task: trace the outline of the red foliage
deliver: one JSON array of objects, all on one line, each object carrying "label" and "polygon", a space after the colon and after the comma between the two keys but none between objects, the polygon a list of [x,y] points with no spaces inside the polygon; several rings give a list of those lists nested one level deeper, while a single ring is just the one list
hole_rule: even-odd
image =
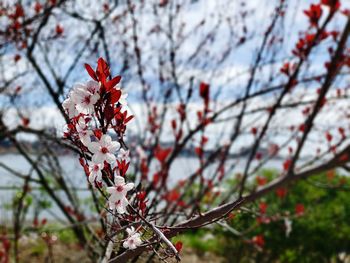
[{"label": "red foliage", "polygon": [[146,179],[148,174],[149,168],[148,170],[147,160],[143,158],[141,161],[140,165],[140,169],[142,176],[143,179]]},{"label": "red foliage", "polygon": [[210,85],[206,83],[202,82],[200,83],[199,92],[200,96],[205,100],[208,100],[209,98],[209,91]]},{"label": "red foliage", "polygon": [[258,185],[261,186],[265,185],[267,182],[267,178],[266,178],[262,176],[257,176],[256,179]]},{"label": "red foliage", "polygon": [[171,152],[172,150],[172,148],[167,148],[163,149],[159,146],[155,148],[154,153],[155,156],[160,163],[164,163],[164,162]]},{"label": "red foliage", "polygon": [[326,132],[325,136],[327,141],[330,142],[332,141],[333,137],[330,132]]},{"label": "red foliage", "polygon": [[203,149],[203,148],[199,146],[200,147],[195,147],[195,152],[198,157],[201,158],[203,157],[203,152],[204,154]]},{"label": "red foliage", "polygon": [[56,25],[55,31],[58,36],[62,35],[64,31],[64,29],[61,25],[57,24],[59,25]]},{"label": "red foliage", "polygon": [[284,63],[280,70],[280,72],[288,76],[290,75],[290,65],[287,61],[286,63]]},{"label": "red foliage", "polygon": [[332,180],[334,179],[335,175],[336,175],[335,170],[330,170],[326,172],[327,180],[331,181]]},{"label": "red foliage", "polygon": [[255,156],[255,157],[258,161],[262,159],[263,156],[261,152],[257,152]]},{"label": "red foliage", "polygon": [[29,123],[30,123],[30,119],[25,117],[23,117],[22,120],[22,124],[24,127],[28,127]]},{"label": "red foliage", "polygon": [[256,127],[252,127],[251,129],[251,133],[254,135],[256,135],[258,130]]},{"label": "red foliage", "polygon": [[199,89],[199,93],[201,97],[204,101],[205,105],[205,109],[207,110],[209,105],[209,101],[210,85],[206,83],[202,82],[201,81]]},{"label": "red foliage", "polygon": [[131,163],[124,161],[126,160],[118,161],[117,159],[117,164],[120,176],[125,177],[125,175],[129,167],[129,164]]},{"label": "red foliage", "polygon": [[289,159],[288,159],[284,161],[283,165],[283,169],[284,171],[288,171],[292,161]]},{"label": "red foliage", "polygon": [[343,140],[346,138],[345,133],[345,129],[341,127],[339,127],[338,130]]},{"label": "red foliage", "polygon": [[262,248],[262,246],[263,248],[265,244],[265,240],[263,235],[256,235],[258,236],[254,236],[252,240],[254,244]]},{"label": "red foliage", "polygon": [[90,65],[85,63],[85,65],[84,63],[85,68],[90,76],[92,78],[96,81],[98,81],[98,79],[95,72]]},{"label": "red foliage", "polygon": [[296,204],[295,209],[295,213],[299,216],[303,215],[305,211],[305,209],[304,205],[299,203],[300,204]]},{"label": "red foliage", "polygon": [[271,144],[268,149],[268,154],[271,156],[273,156],[277,154],[279,150],[279,146],[276,144]]},{"label": "red foliage", "polygon": [[283,198],[287,195],[287,189],[283,187],[279,188],[277,188],[276,191],[276,195],[280,198],[282,199]]},{"label": "red foliage", "polygon": [[181,251],[183,247],[183,243],[180,241],[178,241],[175,245],[176,250],[179,252]]},{"label": "red foliage", "polygon": [[268,206],[267,203],[263,202],[262,201],[259,205],[259,207],[260,213],[265,214]]},{"label": "red foliage", "polygon": [[41,6],[40,2],[36,2],[34,6],[34,9],[37,14],[41,12],[42,8],[42,4]]},{"label": "red foliage", "polygon": [[17,62],[21,59],[21,56],[18,54],[17,53],[14,57],[14,61]]},{"label": "red foliage", "polygon": [[320,4],[311,4],[310,8],[308,10],[304,10],[304,12],[309,19],[311,26],[318,26],[318,22],[320,18],[322,15],[322,9]]},{"label": "red foliage", "polygon": [[174,202],[178,201],[178,200],[180,197],[180,193],[175,189],[174,189],[170,191],[164,196],[166,197],[164,197],[166,201],[170,202]]},{"label": "red foliage", "polygon": [[114,104],[118,102],[122,94],[122,92],[118,89],[110,89],[109,96],[108,96],[110,99],[109,103],[112,104]]}]

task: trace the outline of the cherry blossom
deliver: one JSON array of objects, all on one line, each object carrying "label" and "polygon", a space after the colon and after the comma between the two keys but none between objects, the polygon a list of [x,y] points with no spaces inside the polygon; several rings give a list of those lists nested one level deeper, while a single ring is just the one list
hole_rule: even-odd
[{"label": "cherry blossom", "polygon": [[103,165],[98,163],[91,163],[89,166],[89,173],[90,171],[89,177],[89,181],[94,187],[94,182],[102,182],[102,174],[101,170],[103,169]]},{"label": "cherry blossom", "polygon": [[291,232],[292,232],[292,221],[288,218],[284,218],[284,222],[285,228],[286,237],[289,237]]},{"label": "cherry blossom", "polygon": [[74,99],[72,100],[76,102],[76,109],[81,113],[86,113],[84,114],[93,113],[94,111],[94,106],[100,97],[101,96],[97,93],[93,94],[94,93],[89,92],[88,87],[82,84],[76,84],[74,88],[73,89],[72,98]]},{"label": "cherry blossom", "polygon": [[212,188],[212,192],[216,194],[218,194],[222,193],[227,192],[227,189],[224,187],[220,186],[216,186]]},{"label": "cherry blossom", "polygon": [[78,112],[76,108],[76,105],[72,98],[69,96],[62,104],[63,108],[68,112],[69,118],[72,118],[76,116],[77,114],[78,116]]},{"label": "cherry blossom", "polygon": [[123,214],[126,213],[126,207],[130,204],[125,196],[120,199],[116,200],[109,199],[109,208],[114,211],[116,209],[119,214]]},{"label": "cherry blossom", "polygon": [[115,181],[114,179],[115,185],[107,188],[107,192],[111,195],[109,199],[112,200],[118,200],[126,196],[127,192],[131,190],[134,186],[134,184],[132,183],[125,183],[125,179],[123,177],[119,176],[115,176]]},{"label": "cherry blossom", "polygon": [[108,202],[109,200],[109,206],[111,210],[117,209],[118,213],[122,213],[121,214],[125,213],[128,202],[127,197],[126,199],[127,192],[134,188],[134,184],[132,183],[127,183],[126,185],[124,178],[120,176],[115,176],[115,185],[107,188],[107,191],[110,195]]},{"label": "cherry blossom", "polygon": [[86,83],[86,87],[89,92],[93,94],[95,94],[99,91],[100,87],[99,83],[96,81],[91,80]]},{"label": "cherry blossom", "polygon": [[111,164],[116,161],[116,158],[114,154],[117,150],[119,150],[120,146],[119,142],[115,141],[112,141],[111,137],[108,135],[104,134],[98,142],[90,142],[88,145],[88,149],[94,154],[92,158],[92,161],[96,163],[102,163],[106,161]]},{"label": "cherry blossom", "polygon": [[135,249],[142,244],[142,241],[140,237],[140,233],[135,232],[135,231],[134,227],[129,227],[131,228],[127,228],[126,230],[129,236],[123,244],[123,247],[127,249]]},{"label": "cherry blossom", "polygon": [[89,131],[88,128],[85,122],[84,118],[80,117],[82,118],[79,118],[78,122],[76,125],[76,129],[78,133],[78,135],[81,141],[85,146],[89,145],[90,142],[91,144],[91,140],[90,136],[94,134],[93,133],[90,129]]},{"label": "cherry blossom", "polygon": [[118,154],[117,158],[120,160],[125,160],[127,163],[129,160],[129,150],[124,150],[126,149],[121,148]]}]

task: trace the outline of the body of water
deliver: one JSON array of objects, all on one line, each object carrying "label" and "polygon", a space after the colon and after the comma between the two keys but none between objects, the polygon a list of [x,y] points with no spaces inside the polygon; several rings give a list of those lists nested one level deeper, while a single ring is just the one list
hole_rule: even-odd
[{"label": "body of water", "polygon": [[[70,187],[76,188],[75,193],[79,199],[83,200],[90,197],[90,194],[87,188],[87,180],[82,168],[77,157],[72,155],[58,156],[60,165],[62,169],[64,178],[69,182]],[[8,208],[12,201],[15,194],[23,185],[23,179],[16,177],[8,171],[1,167],[0,168],[0,222],[10,220],[12,211]],[[199,165],[198,159],[193,157],[179,157],[172,164],[169,174],[169,185],[173,185],[180,180],[186,179],[198,169]],[[17,154],[4,154],[0,156],[0,162],[10,167],[14,170],[26,176],[31,169],[31,165],[21,156]],[[231,159],[226,162],[226,170],[232,167],[234,167],[230,174],[228,174],[226,178],[233,176],[237,172],[242,172],[246,161],[246,157],[241,159]],[[41,216],[48,218],[63,217],[57,207],[53,206]],[[34,183],[32,183],[32,192],[38,201],[42,198],[42,194],[40,187],[36,187]],[[277,169],[281,167],[281,160],[273,160],[263,167],[275,168]],[[214,164],[206,169],[204,175],[207,176],[212,176],[215,172],[217,165]],[[157,169],[157,163],[153,162],[150,168],[149,176],[152,175]],[[58,190],[57,194],[63,194],[63,192]],[[34,211],[29,212],[33,213]]]}]

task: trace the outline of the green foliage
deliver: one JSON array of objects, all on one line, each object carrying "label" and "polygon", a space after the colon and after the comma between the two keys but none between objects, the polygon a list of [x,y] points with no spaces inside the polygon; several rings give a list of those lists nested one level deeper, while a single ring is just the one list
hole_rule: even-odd
[{"label": "green foliage", "polygon": [[[282,197],[273,192],[265,196],[260,200],[235,212],[233,219],[227,220],[230,229],[226,229],[219,226],[215,227],[210,230],[199,230],[184,235],[179,238],[184,244],[200,251],[210,251],[225,256],[229,261],[235,257],[235,262],[248,262],[252,260],[258,262],[328,262],[336,260],[338,254],[343,252],[350,254],[350,179],[340,175],[324,173],[307,180],[300,181],[288,187],[286,196]],[[278,171],[264,170],[258,174],[269,181],[278,176]],[[253,241],[253,237],[258,235],[263,235],[265,243],[260,249]],[[292,221],[292,230],[288,237],[286,234],[285,217]],[[258,205],[262,202],[267,204],[266,214],[262,216]],[[296,209],[297,204],[305,206],[305,213],[297,215]],[[250,190],[256,188],[256,181],[252,179],[249,186]],[[211,233],[215,238],[208,240],[202,238]],[[261,222],[261,217],[266,218],[269,222]],[[233,182],[228,182],[229,186]]]},{"label": "green foliage", "polygon": [[63,229],[65,230],[58,231],[57,234],[59,240],[65,244],[74,244],[78,242],[77,238],[72,229]]},{"label": "green foliage", "polygon": [[[293,216],[296,204],[303,204],[305,207],[305,215],[293,219],[293,230],[287,239],[283,233],[284,228],[282,222],[276,222],[266,225],[259,226],[259,230],[266,236],[265,254],[268,254],[270,258],[275,259],[286,260],[289,262],[323,262],[335,257],[342,252],[350,253],[350,226],[349,222],[350,212],[350,195],[346,188],[349,183],[349,179],[338,175],[331,180],[327,179],[326,174],[321,174],[308,181],[302,181],[292,186],[289,190],[289,194],[284,199],[277,199],[276,195],[270,194],[265,201],[272,207],[268,213],[272,215],[289,211]],[[316,187],[315,184],[324,186],[328,185],[333,187]],[[343,184],[338,184],[343,180]],[[335,185],[336,189],[332,189]]]},{"label": "green foliage", "polygon": [[30,255],[34,256],[38,256],[43,255],[47,252],[46,251],[47,248],[44,242],[40,241],[34,244],[35,245],[30,246]]},{"label": "green foliage", "polygon": [[225,240],[224,236],[216,235],[212,235],[210,230],[206,229],[197,229],[199,230],[195,230],[185,233],[187,234],[180,235],[174,238],[173,238],[172,242],[175,244],[177,241],[181,241],[185,247],[190,247],[195,250],[199,253],[204,252],[212,252],[216,254],[221,254],[223,253],[222,249],[221,249]]}]

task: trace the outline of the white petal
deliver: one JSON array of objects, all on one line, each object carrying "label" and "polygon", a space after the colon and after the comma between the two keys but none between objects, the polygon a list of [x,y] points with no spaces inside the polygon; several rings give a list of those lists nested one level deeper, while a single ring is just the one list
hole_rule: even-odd
[{"label": "white petal", "polygon": [[116,205],[114,201],[109,200],[108,204],[109,202],[109,207],[112,211],[113,210],[116,208]]},{"label": "white petal", "polygon": [[127,240],[123,242],[123,247],[126,249],[130,248],[129,247],[128,242],[128,240]]},{"label": "white petal", "polygon": [[63,108],[67,111],[68,111],[69,117],[70,118],[76,117],[75,116],[77,112],[75,106],[76,106],[72,98],[67,98],[62,104]]},{"label": "white petal", "polygon": [[121,203],[124,208],[126,208],[129,204],[129,203],[126,197],[125,196],[121,199]]},{"label": "white petal", "polygon": [[86,85],[88,91],[92,93],[96,93],[99,89],[100,88],[98,82],[91,80],[87,82]]},{"label": "white petal", "polygon": [[95,174],[96,176],[96,181],[98,182],[102,182],[102,174],[100,170]]},{"label": "white petal", "polygon": [[83,144],[83,145],[88,146],[90,145],[91,141],[90,135],[87,134],[81,137],[80,138],[80,139]]},{"label": "white petal", "polygon": [[134,188],[134,183],[129,183],[124,186],[127,192]]},{"label": "white petal", "polygon": [[115,176],[115,177],[114,181],[116,186],[120,185],[124,185],[125,183],[125,179],[123,177],[119,176]]},{"label": "white petal", "polygon": [[109,152],[113,153],[117,151],[117,149],[118,151],[120,147],[120,143],[116,141],[114,141],[110,143],[108,147]]},{"label": "white petal", "polygon": [[91,104],[86,105],[87,113],[94,113],[94,104],[90,103]]},{"label": "white petal", "polygon": [[126,208],[128,205],[129,204],[127,199],[124,197],[123,196],[118,204],[115,205],[117,205],[117,209],[118,213],[123,214],[126,212]]},{"label": "white petal", "polygon": [[136,245],[134,243],[130,245],[130,249],[133,249],[131,250],[136,249]]},{"label": "white petal", "polygon": [[103,163],[105,161],[106,155],[100,152],[96,152],[93,156],[92,158],[93,162],[98,163]]},{"label": "white petal", "polygon": [[142,240],[138,237],[139,238],[135,238],[134,242],[136,246],[140,246],[142,244]]},{"label": "white petal", "polygon": [[116,159],[115,155],[110,153],[106,153],[105,155],[106,157],[105,158],[107,162],[111,164],[115,162],[116,160]]},{"label": "white petal", "polygon": [[100,142],[101,146],[108,147],[112,141],[111,137],[108,135],[105,134],[101,137]]},{"label": "white petal", "polygon": [[77,128],[80,127],[78,128],[85,129],[86,127],[85,119],[82,117],[80,117],[77,124]]},{"label": "white petal", "polygon": [[131,236],[134,234],[135,230],[133,226],[131,226],[131,227],[126,229],[126,231],[130,237]]},{"label": "white petal", "polygon": [[117,207],[117,212],[121,214],[124,214],[126,212],[124,207],[123,206],[119,204],[120,205],[117,205],[116,209]]},{"label": "white petal", "polygon": [[95,153],[99,151],[100,147],[99,143],[95,142],[91,142],[88,146],[88,149],[93,153]]},{"label": "white petal", "polygon": [[97,94],[92,95],[91,98],[91,104],[95,105],[98,100],[100,97],[100,95],[96,93]]},{"label": "white petal", "polygon": [[86,114],[93,113],[94,111],[94,105],[92,104],[80,103],[82,104],[77,104],[77,106],[76,107],[79,112]]},{"label": "white petal", "polygon": [[82,90],[86,89],[86,85],[82,83],[76,83],[75,85],[74,83],[73,90]]},{"label": "white petal", "polygon": [[[69,109],[71,106],[72,102],[71,98],[68,98],[63,101],[62,105],[65,110],[69,110]],[[73,104],[74,106],[74,103]]]},{"label": "white petal", "polygon": [[78,113],[76,109],[75,110],[75,106],[74,105],[74,109],[70,109],[69,112],[69,118],[73,118],[74,117],[77,115],[78,115]]},{"label": "white petal", "polygon": [[121,200],[126,196],[124,195],[119,192],[116,191],[110,195],[109,200],[114,202],[117,203],[120,201],[121,203]]}]

